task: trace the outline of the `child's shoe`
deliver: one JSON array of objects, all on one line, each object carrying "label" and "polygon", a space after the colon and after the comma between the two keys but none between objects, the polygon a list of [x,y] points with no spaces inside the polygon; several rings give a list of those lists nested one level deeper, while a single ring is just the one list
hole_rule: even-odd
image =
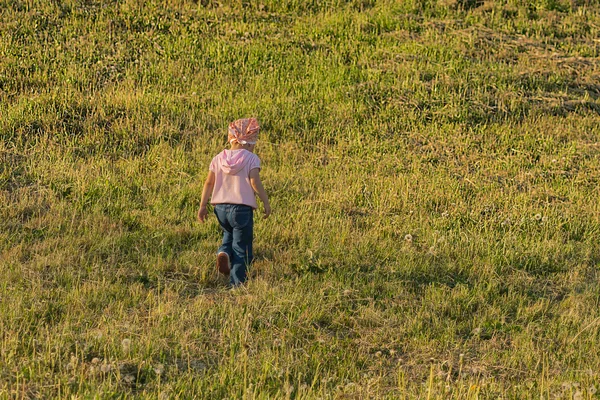
[{"label": "child's shoe", "polygon": [[230,261],[229,256],[228,254],[224,252],[220,252],[217,256],[217,269],[221,274],[225,275],[229,275],[230,273]]}]

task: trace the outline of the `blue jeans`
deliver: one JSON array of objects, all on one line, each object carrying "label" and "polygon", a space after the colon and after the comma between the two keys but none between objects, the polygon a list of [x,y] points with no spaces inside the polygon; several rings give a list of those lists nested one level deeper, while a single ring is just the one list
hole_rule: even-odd
[{"label": "blue jeans", "polygon": [[245,282],[247,278],[247,271],[248,267],[253,260],[252,244],[253,240],[253,210],[250,206],[234,204],[218,204],[214,206],[215,214],[223,231],[223,241],[218,251],[228,253],[231,262],[230,279],[230,284],[235,287]]}]

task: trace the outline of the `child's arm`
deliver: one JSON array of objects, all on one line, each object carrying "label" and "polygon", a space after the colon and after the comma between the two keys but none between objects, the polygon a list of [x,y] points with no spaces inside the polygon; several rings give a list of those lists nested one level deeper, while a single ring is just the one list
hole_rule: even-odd
[{"label": "child's arm", "polygon": [[268,197],[266,192],[263,187],[259,174],[259,168],[255,168],[250,171],[250,182],[253,189],[263,203],[264,207],[265,219],[271,214],[271,209]]},{"label": "child's arm", "polygon": [[207,208],[208,200],[212,193],[214,187],[215,181],[215,175],[213,171],[209,171],[203,188],[200,208],[197,215],[200,222],[204,222],[208,214]]}]

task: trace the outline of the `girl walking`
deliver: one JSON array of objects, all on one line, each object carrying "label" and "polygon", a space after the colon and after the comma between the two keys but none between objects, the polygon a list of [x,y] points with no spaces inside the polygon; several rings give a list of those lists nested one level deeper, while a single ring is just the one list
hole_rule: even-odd
[{"label": "girl walking", "polygon": [[265,219],[271,212],[269,201],[260,179],[260,159],[254,154],[254,150],[260,128],[256,118],[238,119],[228,125],[228,138],[230,149],[226,149],[213,158],[210,164],[208,175],[204,184],[198,218],[203,223],[206,219],[208,214],[207,207],[209,197],[214,208],[214,212],[223,231],[223,241],[218,250],[216,265],[219,272],[230,277],[231,286],[237,286],[245,282],[247,278],[247,269],[253,259],[252,245],[253,239],[253,213],[258,207],[256,199],[257,194],[264,206]]}]

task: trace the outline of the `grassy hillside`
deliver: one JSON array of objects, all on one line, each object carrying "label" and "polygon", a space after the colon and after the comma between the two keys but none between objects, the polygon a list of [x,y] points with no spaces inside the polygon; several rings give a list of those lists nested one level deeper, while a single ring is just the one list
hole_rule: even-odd
[{"label": "grassy hillside", "polygon": [[[0,398],[438,398],[597,398],[600,387],[600,40],[600,6],[596,2],[547,0],[469,1],[263,0],[185,2],[0,0]],[[228,121],[255,115],[263,127],[256,151],[263,163],[262,177],[275,213],[255,225],[255,261],[247,287],[230,292],[213,267],[220,234],[216,218],[201,226],[195,217],[210,159],[225,146]]]}]

